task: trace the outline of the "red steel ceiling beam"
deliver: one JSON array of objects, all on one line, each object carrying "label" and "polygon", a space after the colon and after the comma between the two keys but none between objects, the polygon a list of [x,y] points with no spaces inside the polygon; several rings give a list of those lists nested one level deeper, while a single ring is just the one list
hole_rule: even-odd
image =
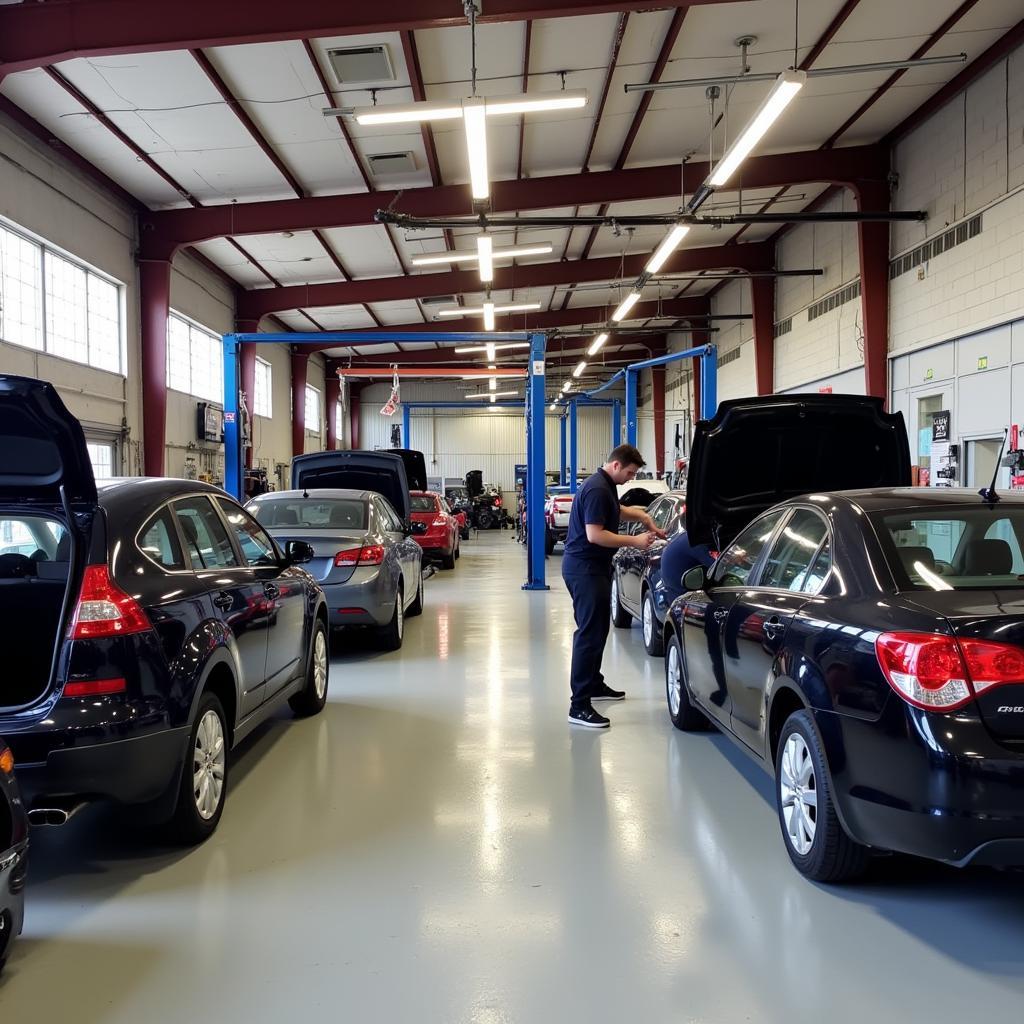
[{"label": "red steel ceiling beam", "polygon": [[[238,318],[253,320],[277,311],[305,307],[355,305],[365,303],[416,299],[432,294],[478,293],[481,289],[478,271],[462,269],[436,274],[372,279],[324,284],[314,284],[248,291],[239,296]],[[617,279],[621,275],[628,281],[640,274],[648,258],[647,254],[637,253],[622,259],[616,256],[589,260],[538,264],[496,269],[492,290],[499,291]],[[666,273],[719,269],[764,270],[773,268],[773,251],[768,247],[756,244],[684,249],[674,254],[666,267]]]},{"label": "red steel ceiling beam", "polygon": [[[448,185],[395,192],[387,191],[221,205],[201,208],[149,212],[140,219],[141,246],[147,258],[168,258],[178,247],[225,236],[361,226],[374,223],[374,211],[397,201],[401,211],[415,217],[462,216],[468,208],[468,185]],[[606,202],[623,202],[678,195],[681,187],[679,163],[649,167],[492,182],[492,204],[495,213],[549,209]],[[887,148],[876,145],[764,155],[749,158],[744,165],[744,189],[766,188],[811,182],[848,185],[864,180],[884,180],[889,169]],[[690,162],[684,168],[682,187],[692,192],[711,171],[707,162]]]},{"label": "red steel ceiling beam", "polygon": [[[467,21],[458,4],[448,0],[393,0],[387,3],[325,3],[321,0],[249,0],[241,17],[236,6],[204,0],[176,0],[171,16],[154,17],[152,5],[131,0],[66,0],[57,2],[0,6],[0,76],[78,57],[193,49],[286,40],[401,31],[408,29],[466,26]],[[487,0],[478,23],[493,23],[548,18],[576,17],[630,10],[649,10],[652,0],[557,0],[556,4],[536,0]],[[730,0],[657,0],[657,7],[679,7],[726,2]]]},{"label": "red steel ceiling beam", "polygon": [[[336,365],[386,369],[396,364],[400,366],[447,366],[465,361],[466,354],[455,354],[451,347],[424,349],[421,345],[398,352],[381,352],[368,348],[360,350],[359,346],[346,346],[343,340],[327,343],[302,344],[305,352],[332,352],[339,349],[352,348],[352,356],[336,355],[327,357]],[[617,361],[614,357],[627,348],[649,348],[658,336],[642,335],[621,335],[614,339],[591,361],[594,366],[606,365]],[[586,355],[590,339],[565,339],[565,344],[551,343],[546,356],[547,365],[564,365],[573,364]],[[528,349],[499,350],[496,354],[496,363],[523,364],[528,356]],[[414,330],[421,329],[420,325],[413,325]]]}]

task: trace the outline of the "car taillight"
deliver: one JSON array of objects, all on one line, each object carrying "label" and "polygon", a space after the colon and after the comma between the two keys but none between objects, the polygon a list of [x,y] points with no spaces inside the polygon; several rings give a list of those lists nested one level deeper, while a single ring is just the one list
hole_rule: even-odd
[{"label": "car taillight", "polygon": [[432,527],[442,527],[446,525],[446,519],[443,517],[437,517],[432,523]]},{"label": "car taillight", "polygon": [[379,565],[384,561],[385,551],[383,545],[369,545],[337,552],[333,563],[337,567],[354,567],[358,565]]},{"label": "car taillight", "polygon": [[1024,682],[1024,650],[1007,644],[971,639],[958,640],[951,636],[901,632],[881,634],[875,642],[876,655],[887,681],[909,704],[928,710],[951,711],[969,702],[975,694],[1000,685]]},{"label": "car taillight", "polygon": [[109,695],[126,692],[127,684],[124,678],[113,678],[69,682],[64,685],[62,693],[64,697],[87,697]]},{"label": "car taillight", "polygon": [[495,507],[500,507],[502,504],[502,500],[500,496],[495,496],[493,503]]},{"label": "car taillight", "polygon": [[0,749],[0,773],[9,774],[13,773],[14,767],[14,758],[10,748],[4,747]]},{"label": "car taillight", "polygon": [[112,582],[106,565],[88,565],[85,570],[81,589],[70,632],[71,640],[103,638],[139,633],[150,629],[151,625],[142,608],[135,599],[120,589]]}]

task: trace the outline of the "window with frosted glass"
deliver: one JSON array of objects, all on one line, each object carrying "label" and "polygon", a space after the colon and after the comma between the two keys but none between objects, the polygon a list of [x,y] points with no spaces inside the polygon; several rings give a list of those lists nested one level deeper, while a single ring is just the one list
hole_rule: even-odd
[{"label": "window with frosted glass", "polygon": [[0,227],[0,322],[0,339],[38,350],[43,350],[43,326],[41,281],[42,251],[40,246],[11,231]]},{"label": "window with frosted glass", "polygon": [[272,369],[271,364],[257,357],[255,361],[255,378],[253,404],[253,414],[269,418],[272,416]]},{"label": "window with frosted glass", "polygon": [[305,429],[318,434],[321,430],[320,401],[320,392],[314,387],[307,385],[305,392]]},{"label": "window with frosted glass", "polygon": [[167,384],[169,388],[211,401],[223,402],[223,353],[222,338],[172,313],[168,318],[167,365]]}]

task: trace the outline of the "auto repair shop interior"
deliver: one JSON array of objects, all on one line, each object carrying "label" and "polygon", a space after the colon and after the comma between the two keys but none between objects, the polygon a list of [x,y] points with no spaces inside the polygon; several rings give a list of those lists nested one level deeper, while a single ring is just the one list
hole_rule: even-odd
[{"label": "auto repair shop interior", "polygon": [[398,0],[383,4],[0,0],[0,730],[0,1019],[118,1023],[181,1021],[669,1022],[948,1021],[1018,1018],[1024,988],[1024,12],[1020,0]]}]

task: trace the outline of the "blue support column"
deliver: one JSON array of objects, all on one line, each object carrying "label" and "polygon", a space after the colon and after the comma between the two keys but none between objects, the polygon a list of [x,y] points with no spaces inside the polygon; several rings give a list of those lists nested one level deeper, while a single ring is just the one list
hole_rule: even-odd
[{"label": "blue support column", "polygon": [[577,481],[578,475],[578,431],[577,402],[572,399],[569,403],[569,441],[570,445],[569,472],[569,492],[574,495],[577,491],[578,485]]},{"label": "blue support column", "polygon": [[614,399],[612,407],[612,449],[618,447],[622,442],[622,424],[621,420],[622,410],[622,404],[620,399]]},{"label": "blue support column", "polygon": [[530,362],[528,367],[526,412],[527,418],[527,578],[523,590],[549,590],[545,580],[545,535],[544,512],[546,443],[545,386],[545,356],[546,334],[531,334]]},{"label": "blue support column", "polygon": [[559,425],[560,441],[559,450],[560,454],[559,461],[559,482],[563,487],[567,482],[566,464],[567,452],[567,417],[563,414],[559,419]]},{"label": "blue support column", "polygon": [[639,372],[627,367],[625,373],[625,391],[626,437],[627,443],[636,446],[638,433],[638,378]]},{"label": "blue support column", "polygon": [[410,433],[411,421],[411,409],[409,405],[403,403],[402,408],[402,413],[403,417],[402,424],[402,446],[406,449],[412,449]]},{"label": "blue support column", "polygon": [[701,419],[712,419],[717,409],[717,350],[709,344],[700,356],[701,372]]},{"label": "blue support column", "polygon": [[223,340],[224,418],[224,487],[226,491],[240,501],[244,501],[244,464],[242,448],[242,433],[239,418],[240,365],[239,354],[239,342],[235,336],[225,336]]}]

